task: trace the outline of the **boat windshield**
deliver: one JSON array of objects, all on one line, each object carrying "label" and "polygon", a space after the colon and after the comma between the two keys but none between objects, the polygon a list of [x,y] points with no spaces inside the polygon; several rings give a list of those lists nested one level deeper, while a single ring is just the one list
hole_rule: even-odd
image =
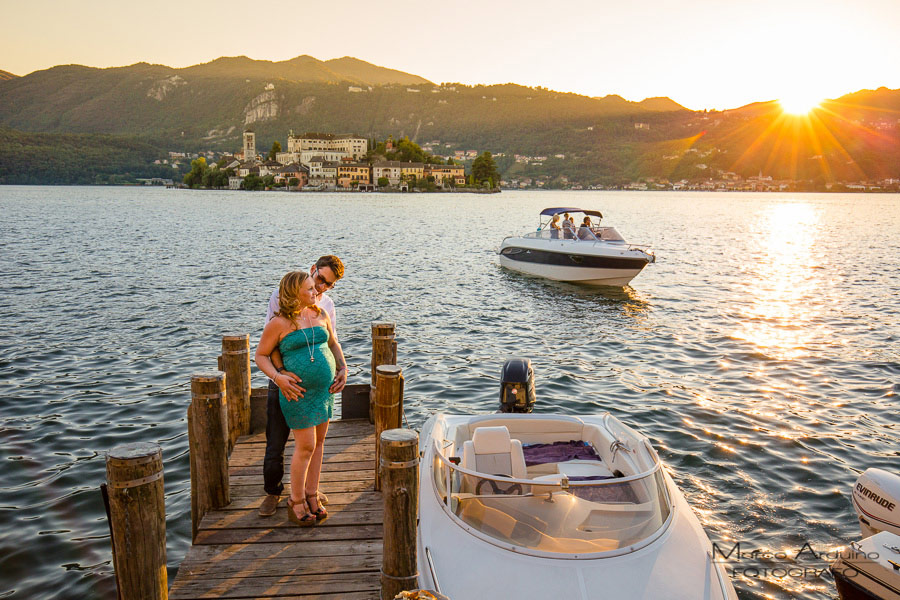
[{"label": "boat windshield", "polygon": [[579,227],[574,230],[574,233],[567,235],[565,231],[553,230],[547,226],[543,226],[535,232],[526,233],[523,237],[533,239],[569,239],[594,241],[617,242],[624,242],[624,239],[614,227],[595,227],[582,233],[586,228]]},{"label": "boat windshield", "polygon": [[444,456],[435,439],[433,468],[435,489],[448,510],[466,525],[501,542],[529,551],[574,555],[632,551],[631,547],[650,537],[661,529],[668,519],[671,511],[664,476],[658,459],[652,469],[630,477],[596,478],[567,477],[559,474],[528,479],[518,479],[478,473],[459,467]]}]

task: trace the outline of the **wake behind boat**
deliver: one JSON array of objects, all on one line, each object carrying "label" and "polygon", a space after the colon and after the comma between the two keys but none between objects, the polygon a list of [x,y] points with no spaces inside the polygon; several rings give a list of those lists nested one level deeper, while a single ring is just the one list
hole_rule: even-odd
[{"label": "wake behind boat", "polygon": [[569,230],[555,229],[550,226],[554,217],[566,213],[577,214],[603,219],[599,211],[560,207],[543,209],[540,217],[547,217],[547,221],[540,224],[537,231],[520,236],[509,236],[502,241],[500,252],[500,265],[508,269],[553,280],[592,285],[625,286],[648,264],[655,261],[655,255],[646,247],[626,243],[624,239],[614,227],[604,226],[591,227],[581,226]]},{"label": "wake behind boat", "polygon": [[[737,600],[734,588],[712,556],[712,546],[696,516],[665,469],[648,439],[605,412],[575,416],[556,414],[435,415],[423,426],[420,437],[421,471],[419,494],[418,572],[420,586],[454,598],[512,598],[521,599],[568,598],[582,600]],[[528,409],[534,401],[533,375],[528,360],[514,359],[505,364],[501,400],[510,409]]]}]

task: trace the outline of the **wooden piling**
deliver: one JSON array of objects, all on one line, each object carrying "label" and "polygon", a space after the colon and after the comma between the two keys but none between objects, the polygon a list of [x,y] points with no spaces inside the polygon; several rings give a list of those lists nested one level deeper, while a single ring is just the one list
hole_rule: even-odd
[{"label": "wooden piling", "polygon": [[397,365],[397,344],[395,340],[395,324],[387,322],[381,323],[376,323],[371,324],[372,334],[371,382],[370,403],[370,422],[374,423],[375,402],[377,381],[376,374],[377,367],[383,365]]},{"label": "wooden piling", "polygon": [[221,508],[230,503],[230,497],[227,450],[228,440],[227,408],[225,401],[226,375],[221,372],[194,374],[191,379],[192,402],[187,412],[188,422],[191,486],[192,539],[196,538],[201,519],[209,510]]},{"label": "wooden piling", "polygon": [[228,416],[228,449],[229,455],[238,437],[249,434],[250,428],[250,393],[251,388],[250,363],[250,347],[249,334],[223,335],[222,342],[222,369],[226,375],[226,401]]},{"label": "wooden piling", "polygon": [[375,480],[375,490],[381,490],[380,470],[378,467],[381,454],[380,437],[383,431],[398,428],[400,424],[402,409],[402,401],[404,382],[401,368],[394,365],[380,365],[375,372],[377,380],[374,415],[375,419],[376,452],[375,463],[376,467]]},{"label": "wooden piling", "polygon": [[116,447],[109,451],[106,460],[107,481],[113,549],[113,561],[119,597],[130,600],[164,600],[168,598],[166,550],[165,508],[162,455],[158,443],[134,443]]},{"label": "wooden piling", "polygon": [[392,429],[382,432],[377,438],[382,452],[379,469],[383,486],[384,513],[384,529],[381,576],[381,600],[391,600],[402,591],[418,589],[417,578],[416,522],[417,514],[419,470],[418,451],[418,436],[415,431],[407,429]]}]

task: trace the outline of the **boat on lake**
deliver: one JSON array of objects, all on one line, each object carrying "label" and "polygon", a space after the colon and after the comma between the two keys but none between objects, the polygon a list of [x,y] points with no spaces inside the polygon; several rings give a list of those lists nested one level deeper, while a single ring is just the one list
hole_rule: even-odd
[{"label": "boat on lake", "polygon": [[[419,586],[455,598],[577,599],[654,600],[737,600],[734,588],[712,555],[712,546],[699,521],[668,473],[648,439],[606,412],[577,415],[508,413],[485,415],[436,414],[425,423],[420,434],[421,467],[417,547]],[[505,364],[500,403],[509,410],[528,409],[535,399],[530,361],[515,358]]]},{"label": "boat on lake", "polygon": [[501,266],[516,271],[553,280],[591,285],[626,286],[646,265],[655,261],[655,254],[647,246],[628,244],[615,228],[610,226],[578,227],[567,231],[550,228],[553,217],[566,213],[602,219],[602,215],[599,211],[576,208],[557,207],[543,209],[540,214],[541,221],[536,231],[519,236],[511,236],[504,239],[499,252]]},{"label": "boat on lake", "polygon": [[852,492],[852,503],[857,515],[863,537],[861,541],[851,543],[849,548],[841,551],[831,568],[841,600],[900,600],[900,476],[881,469],[870,468],[857,479]]}]

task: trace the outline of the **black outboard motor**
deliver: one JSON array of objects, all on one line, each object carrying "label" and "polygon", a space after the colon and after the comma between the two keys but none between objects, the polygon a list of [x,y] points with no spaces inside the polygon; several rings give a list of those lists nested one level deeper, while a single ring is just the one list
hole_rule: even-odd
[{"label": "black outboard motor", "polygon": [[500,397],[500,413],[531,413],[536,400],[534,381],[534,374],[530,359],[524,358],[513,358],[505,361],[502,369]]}]

